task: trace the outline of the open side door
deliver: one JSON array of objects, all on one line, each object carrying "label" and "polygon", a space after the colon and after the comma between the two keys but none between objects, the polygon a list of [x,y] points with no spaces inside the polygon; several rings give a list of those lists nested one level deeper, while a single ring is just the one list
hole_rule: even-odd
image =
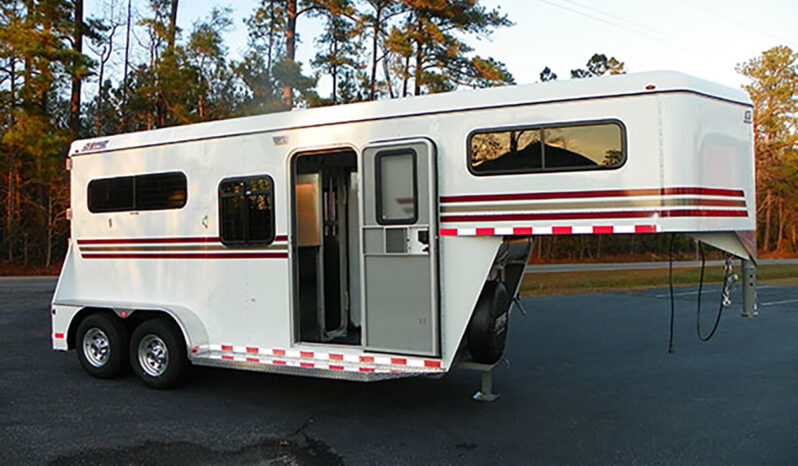
[{"label": "open side door", "polygon": [[362,180],[360,197],[363,201],[362,230],[362,296],[365,331],[364,344],[367,350],[431,356],[438,356],[440,351],[438,282],[437,201],[436,149],[433,142],[425,138],[376,144],[365,148],[362,157]]}]

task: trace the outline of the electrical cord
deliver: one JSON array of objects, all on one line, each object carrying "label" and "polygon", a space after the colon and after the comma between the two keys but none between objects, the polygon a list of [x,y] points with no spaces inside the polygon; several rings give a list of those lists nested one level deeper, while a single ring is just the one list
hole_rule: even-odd
[{"label": "electrical cord", "polygon": [[[727,255],[727,268],[724,275],[723,282],[723,291],[721,295],[721,301],[716,316],[714,324],[708,335],[702,335],[701,326],[701,305],[706,263],[703,244],[699,241],[699,250],[701,261],[701,266],[699,280],[699,286],[696,311],[696,330],[699,340],[703,342],[708,342],[715,334],[719,326],[723,309],[729,305],[728,295],[731,285],[736,278],[729,269],[730,263]],[[673,341],[674,337],[674,327],[675,303],[673,285],[673,250],[675,234],[671,234],[669,249],[669,279],[670,301],[670,319],[669,342],[668,353],[675,353]]]}]

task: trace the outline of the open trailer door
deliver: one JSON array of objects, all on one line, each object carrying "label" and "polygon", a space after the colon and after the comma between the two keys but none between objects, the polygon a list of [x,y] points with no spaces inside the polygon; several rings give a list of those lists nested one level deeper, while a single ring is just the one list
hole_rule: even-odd
[{"label": "open trailer door", "polygon": [[436,153],[434,144],[426,138],[368,146],[363,153],[362,189],[363,209],[363,296],[365,323],[365,346],[367,350],[434,356],[439,354],[439,328],[437,254],[437,196]]}]

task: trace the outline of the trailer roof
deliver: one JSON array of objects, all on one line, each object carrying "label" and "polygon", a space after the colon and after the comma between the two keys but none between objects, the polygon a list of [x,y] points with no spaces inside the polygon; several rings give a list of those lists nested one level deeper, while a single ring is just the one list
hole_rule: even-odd
[{"label": "trailer roof", "polygon": [[475,90],[464,90],[447,93],[307,109],[199,123],[76,141],[71,146],[69,156],[110,152],[127,149],[261,133],[284,131],[309,127],[466,111],[600,98],[635,96],[656,93],[688,92],[747,106],[752,106],[749,96],[741,90],[724,86],[678,72],[666,71],[650,72],[582,79],[577,79]]}]

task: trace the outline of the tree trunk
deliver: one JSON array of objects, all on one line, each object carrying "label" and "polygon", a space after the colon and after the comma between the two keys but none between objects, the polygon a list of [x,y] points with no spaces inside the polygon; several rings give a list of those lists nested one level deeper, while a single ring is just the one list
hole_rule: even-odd
[{"label": "tree trunk", "polygon": [[[287,18],[288,18],[285,36],[286,42],[286,60],[292,63],[295,59],[296,31],[297,7],[297,0],[287,0],[286,9]],[[293,107],[293,89],[290,83],[285,83],[283,89],[283,102],[289,109]]]},{"label": "tree trunk", "polygon": [[52,240],[55,223],[53,220],[52,215],[53,206],[52,193],[48,194],[47,215],[47,224],[46,247],[46,251],[45,266],[48,267],[50,266],[52,254]]},{"label": "tree trunk", "polygon": [[172,0],[171,8],[170,13],[170,19],[168,35],[168,47],[170,50],[174,48],[176,36],[177,28],[176,24],[177,20],[178,0]]},{"label": "tree trunk", "polygon": [[409,53],[405,58],[404,70],[403,74],[402,97],[408,97],[409,72],[409,68],[411,59],[411,55]]},{"label": "tree trunk", "polygon": [[768,189],[765,200],[765,209],[766,213],[765,218],[764,233],[763,250],[767,253],[770,249],[770,237],[771,233],[770,229],[771,225],[772,205],[771,197],[771,193]]},{"label": "tree trunk", "polygon": [[331,96],[333,104],[337,104],[337,81],[338,67],[337,63],[338,55],[338,43],[337,39],[333,39],[333,55],[334,59],[331,71],[332,77],[332,89]]},{"label": "tree trunk", "polygon": [[[77,63],[78,59],[76,55],[73,60],[71,96],[70,101],[70,106],[69,127],[74,140],[78,137],[80,129],[80,116],[82,73],[78,69]],[[75,4],[73,34],[73,51],[78,54],[82,54],[83,33],[83,0],[75,0]]]},{"label": "tree trunk", "polygon": [[123,75],[123,108],[127,102],[127,82],[129,66],[130,35],[131,31],[131,25],[132,15],[131,4],[132,0],[128,0],[126,34],[124,58]]},{"label": "tree trunk", "polygon": [[380,25],[381,20],[382,6],[380,5],[375,8],[375,21],[373,27],[373,29],[371,63],[371,70],[369,88],[369,100],[375,100],[376,92],[376,72],[377,60],[378,44]]}]

